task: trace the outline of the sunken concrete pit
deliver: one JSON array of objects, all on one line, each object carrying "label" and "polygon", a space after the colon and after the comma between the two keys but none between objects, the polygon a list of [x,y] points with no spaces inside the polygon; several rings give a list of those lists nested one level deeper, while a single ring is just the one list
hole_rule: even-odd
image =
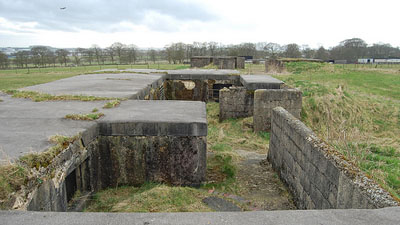
[{"label": "sunken concrete pit", "polygon": [[[84,197],[102,189],[122,185],[140,185],[148,181],[162,182],[174,185],[198,186],[204,181],[206,168],[207,128],[205,101],[220,101],[220,119],[254,116],[254,130],[271,130],[271,138],[268,159],[291,191],[299,209],[327,209],[331,210],[224,213],[168,213],[150,214],[64,213],[13,211],[0,211],[0,215],[7,224],[45,223],[62,224],[96,224],[100,223],[131,224],[305,224],[315,223],[334,224],[400,224],[400,219],[396,216],[400,211],[399,207],[379,209],[366,209],[399,206],[397,202],[385,191],[357,170],[356,175],[349,173],[347,162],[338,157],[331,156],[323,143],[297,119],[301,108],[301,92],[283,86],[283,82],[264,75],[240,75],[235,70],[183,70],[179,71],[137,70],[112,71],[108,70],[97,74],[78,76],[22,89],[58,95],[80,95],[130,99],[121,101],[119,106],[109,109],[102,108],[107,101],[82,102],[78,101],[60,101],[34,102],[30,100],[13,98],[0,92],[0,125],[0,147],[4,154],[2,160],[16,160],[29,152],[43,152],[53,145],[48,140],[52,135],[75,136],[72,143],[52,160],[46,168],[37,168],[37,175],[41,181],[31,183],[13,195],[11,208],[22,210],[45,211],[66,211],[71,209],[68,203],[76,191],[80,190]],[[80,121],[65,119],[66,114],[89,114],[95,107],[105,116],[95,121]],[[361,208],[356,210],[333,210],[336,208]]]}]

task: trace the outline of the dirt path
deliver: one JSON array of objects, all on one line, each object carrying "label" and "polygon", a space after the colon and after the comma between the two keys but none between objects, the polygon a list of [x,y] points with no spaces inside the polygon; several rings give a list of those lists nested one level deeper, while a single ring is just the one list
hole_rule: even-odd
[{"label": "dirt path", "polygon": [[217,211],[232,211],[232,202],[242,210],[247,211],[276,210],[285,210],[296,209],[291,196],[288,192],[286,187],[280,180],[277,175],[273,170],[270,164],[267,160],[267,155],[243,150],[234,150],[240,156],[240,160],[237,165],[238,169],[236,176],[236,181],[240,194],[234,195],[230,193],[225,193],[212,190],[208,191],[215,197],[211,198],[207,198],[207,201],[202,201],[212,208]]}]

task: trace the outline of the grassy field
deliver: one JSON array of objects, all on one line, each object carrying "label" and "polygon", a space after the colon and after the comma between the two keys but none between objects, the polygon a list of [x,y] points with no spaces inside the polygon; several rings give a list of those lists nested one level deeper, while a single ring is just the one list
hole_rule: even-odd
[{"label": "grassy field", "polygon": [[28,86],[50,82],[56,80],[92,72],[103,69],[168,69],[172,70],[177,69],[182,69],[189,68],[190,65],[180,64],[150,64],[146,65],[99,65],[91,66],[69,67],[52,67],[44,68],[24,69],[4,70],[0,70],[0,90],[9,89],[15,89]]}]

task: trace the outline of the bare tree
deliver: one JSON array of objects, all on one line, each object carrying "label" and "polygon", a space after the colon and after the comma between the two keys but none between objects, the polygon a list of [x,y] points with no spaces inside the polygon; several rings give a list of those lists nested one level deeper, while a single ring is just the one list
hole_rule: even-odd
[{"label": "bare tree", "polygon": [[156,61],[156,51],[153,49],[149,50],[150,59],[153,61],[154,64]]},{"label": "bare tree", "polygon": [[119,42],[115,42],[117,43],[113,43],[110,47],[111,50],[114,51],[114,55],[118,56],[119,63],[121,64],[121,60],[123,52],[123,51],[126,46]]},{"label": "bare tree", "polygon": [[275,43],[271,43],[273,42],[266,44],[266,47],[265,45],[264,49],[269,57],[272,58],[277,58],[279,54],[280,53],[281,53],[282,48],[279,44]]},{"label": "bare tree", "polygon": [[302,54],[301,53],[298,45],[294,43],[290,44],[289,44],[285,46],[284,56],[290,58],[301,58]]},{"label": "bare tree", "polygon": [[65,64],[63,65],[67,66],[69,51],[65,49],[58,49],[57,51],[56,49],[56,54],[59,61],[60,65]]},{"label": "bare tree", "polygon": [[31,52],[29,51],[20,51],[16,53],[15,63],[17,66],[18,67],[23,68],[25,66],[27,68],[30,60],[30,56]]},{"label": "bare tree", "polygon": [[79,66],[81,63],[82,56],[85,50],[82,48],[76,48],[72,53],[72,57],[73,55],[75,65]]},{"label": "bare tree", "polygon": [[100,65],[100,61],[101,62],[104,64],[103,50],[97,45],[93,45],[92,48],[93,51],[95,55],[98,65]]},{"label": "bare tree", "polygon": [[110,59],[112,64],[114,64],[114,59],[115,61],[114,56],[115,58],[115,53],[114,49],[113,49],[110,47],[109,47],[105,49],[105,54],[109,56]]},{"label": "bare tree", "polygon": [[317,59],[320,59],[325,61],[329,59],[329,52],[322,46],[319,48],[318,49],[315,54],[315,58]]},{"label": "bare tree", "polygon": [[90,49],[85,49],[84,48],[83,53],[85,56],[86,61],[91,65],[92,65],[93,60],[95,53],[92,48],[88,48]]},{"label": "bare tree", "polygon": [[46,62],[46,56],[50,50],[45,46],[36,46],[31,49],[34,64],[37,66],[41,66],[44,67]]},{"label": "bare tree", "polygon": [[0,68],[2,69],[4,69],[8,68],[9,64],[8,56],[5,54],[6,53],[0,52]]}]

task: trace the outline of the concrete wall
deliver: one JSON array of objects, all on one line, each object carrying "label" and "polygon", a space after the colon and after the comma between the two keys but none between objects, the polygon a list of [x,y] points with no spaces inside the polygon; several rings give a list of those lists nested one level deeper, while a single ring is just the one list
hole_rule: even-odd
[{"label": "concrete wall", "polygon": [[270,144],[268,155],[268,159],[283,181],[287,184],[295,199],[298,209],[305,209],[355,208],[379,208],[399,205],[388,193],[368,178],[355,166],[342,159],[345,158],[318,139],[312,131],[296,118],[287,111],[281,107],[277,107],[272,112],[272,126]]},{"label": "concrete wall", "polygon": [[176,100],[197,101],[201,101],[205,102],[212,101],[219,101],[219,89],[222,89],[223,86],[228,86],[237,85],[239,79],[222,80],[204,79],[205,80],[197,79],[186,79],[184,80],[165,80],[163,88],[163,96],[165,100]]},{"label": "concrete wall", "polygon": [[253,115],[253,102],[254,91],[249,91],[243,87],[230,87],[229,89],[227,88],[221,89],[219,92],[219,99],[220,103],[219,110],[219,120],[222,121],[229,118],[241,118],[248,117]]},{"label": "concrete wall", "polygon": [[302,106],[302,94],[300,90],[294,89],[257,89],[254,94],[254,131],[269,131],[271,127],[271,120],[272,112],[273,108],[280,106],[284,108],[297,118],[300,118],[300,114]]},{"label": "concrete wall", "polygon": [[214,65],[218,67],[218,69],[244,69],[245,67],[245,61],[244,57],[226,56],[194,56],[196,57],[191,57],[191,67],[193,67],[200,68],[208,65],[212,63]]},{"label": "concrete wall", "polygon": [[91,163],[93,178],[93,190],[96,191],[109,187],[115,187],[123,185],[130,185],[137,186],[141,185],[145,182],[160,182],[175,185],[181,185],[198,186],[204,181],[206,168],[206,137],[184,137],[162,136],[144,137],[146,136],[111,136],[105,137],[103,136],[99,138],[99,146],[98,151],[93,151],[91,157]]},{"label": "concrete wall", "polygon": [[191,60],[191,65],[192,69],[194,67],[199,68],[209,65],[211,62],[212,64],[212,57],[192,57]]},{"label": "concrete wall", "polygon": [[243,57],[237,57],[236,60],[236,69],[245,69],[245,58]]}]

